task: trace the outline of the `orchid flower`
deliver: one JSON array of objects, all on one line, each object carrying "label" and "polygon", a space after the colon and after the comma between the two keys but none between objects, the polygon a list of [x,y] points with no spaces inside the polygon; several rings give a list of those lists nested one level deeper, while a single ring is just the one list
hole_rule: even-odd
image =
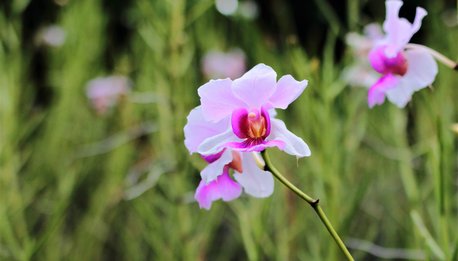
[{"label": "orchid flower", "polygon": [[386,96],[388,99],[399,107],[404,107],[410,100],[413,93],[432,84],[438,71],[437,65],[433,57],[429,52],[422,49],[407,49],[407,46],[412,36],[420,29],[422,20],[427,14],[426,10],[417,6],[414,22],[412,24],[405,19],[399,17],[399,11],[404,2],[397,0],[387,0],[386,5],[387,14],[383,26],[386,36],[375,45],[369,54],[369,60],[374,70],[383,75],[369,90],[368,97],[368,103],[370,107],[384,102]]},{"label": "orchid flower", "polygon": [[307,80],[297,81],[290,75],[282,76],[277,83],[275,71],[270,67],[263,64],[259,64],[239,78],[233,81],[229,79],[212,80],[198,89],[201,102],[203,116],[207,121],[216,122],[230,118],[230,123],[224,132],[207,139],[198,147],[198,153],[205,155],[215,154],[225,148],[229,148],[239,151],[249,152],[254,151],[259,152],[268,147],[277,147],[289,154],[301,157],[310,156],[310,150],[304,141],[289,131],[281,120],[272,118],[276,108],[284,109],[301,94],[307,85]]},{"label": "orchid flower", "polygon": [[245,55],[243,51],[239,49],[235,49],[226,53],[218,51],[211,51],[207,53],[204,57],[202,61],[202,70],[205,76],[210,79],[217,78],[225,78],[227,77],[233,79],[240,77],[246,70],[245,59]]},{"label": "orchid flower", "polygon": [[[269,172],[262,170],[257,166],[256,157],[251,153],[242,153],[229,149],[223,149],[215,154],[201,156],[209,163],[207,167],[202,170],[201,175],[202,180],[196,190],[195,197],[201,208],[210,209],[212,202],[219,199],[226,201],[230,201],[239,197],[243,187],[246,193],[252,196],[260,198],[268,197],[273,193],[274,185],[274,181],[272,176]],[[188,117],[188,122],[184,128],[185,138],[185,144],[191,154],[197,152],[197,148],[203,141],[224,131],[229,123],[229,118],[216,123],[206,121],[203,116],[201,105],[191,111]],[[229,170],[233,170],[235,181],[229,176]]]},{"label": "orchid flower", "polygon": [[[213,201],[217,200],[230,201],[240,196],[243,189],[246,193],[255,197],[268,197],[273,193],[274,183],[273,176],[311,206],[348,260],[354,260],[350,253],[326,216],[317,199],[314,199],[296,187],[283,176],[273,165],[265,149],[269,147],[276,147],[292,155],[299,157],[310,156],[311,153],[306,143],[287,129],[283,121],[275,118],[276,114],[275,109],[286,109],[303,91],[307,85],[307,80],[297,81],[290,75],[283,76],[277,81],[277,75],[272,68],[263,64],[259,64],[239,78],[234,80],[228,78],[211,81],[198,88],[201,104],[192,110],[187,118],[187,123],[184,128],[185,144],[191,154],[197,152],[210,164],[201,171],[202,180],[195,193],[195,198],[201,208],[209,209]],[[234,170],[233,180],[230,175],[230,170]],[[258,158],[259,153],[262,159]]]},{"label": "orchid flower", "polygon": [[[191,153],[199,153],[210,163],[201,172],[202,181],[196,192],[195,198],[203,208],[209,208],[212,201],[219,199],[229,201],[241,195],[239,184],[247,194],[256,197],[268,197],[273,193],[274,182],[271,173],[258,167],[256,154],[268,147],[277,147],[292,155],[299,157],[310,156],[310,150],[304,141],[289,131],[281,120],[275,119],[275,108],[284,109],[301,94],[307,85],[307,81],[297,81],[290,75],[283,76],[277,83],[275,71],[270,67],[260,63],[240,78],[233,81],[229,79],[212,80],[198,89],[201,100],[201,105],[192,110],[187,119],[188,121],[184,129],[185,135],[185,145]],[[234,170],[233,181],[228,173],[230,169]]]}]

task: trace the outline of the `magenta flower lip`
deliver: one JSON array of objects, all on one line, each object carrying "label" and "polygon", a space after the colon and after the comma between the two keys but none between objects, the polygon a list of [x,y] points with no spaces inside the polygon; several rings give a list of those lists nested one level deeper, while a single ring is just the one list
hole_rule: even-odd
[{"label": "magenta flower lip", "polygon": [[267,111],[262,107],[260,111],[256,110],[249,111],[245,108],[241,108],[236,110],[232,113],[231,122],[233,131],[236,136],[242,139],[247,139],[244,141],[248,143],[259,144],[263,142],[270,133],[271,125],[270,121],[270,117]]},{"label": "magenta flower lip", "polygon": [[369,59],[373,68],[378,72],[384,75],[387,74],[393,74],[403,76],[406,74],[408,67],[407,61],[403,52],[399,52],[393,57],[386,57],[385,52],[387,46],[381,46],[376,48],[369,53]]}]

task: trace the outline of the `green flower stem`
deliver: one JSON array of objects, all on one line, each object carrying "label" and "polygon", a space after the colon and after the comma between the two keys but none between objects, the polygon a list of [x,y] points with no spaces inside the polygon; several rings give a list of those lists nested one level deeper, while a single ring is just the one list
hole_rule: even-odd
[{"label": "green flower stem", "polygon": [[449,67],[454,70],[457,70],[458,72],[458,63],[448,58],[442,54],[428,47],[422,45],[410,43],[406,45],[406,48],[411,49],[420,49],[429,52],[432,56],[445,65]]},{"label": "green flower stem", "polygon": [[340,249],[348,260],[354,260],[352,256],[339,236],[335,230],[322,209],[319,204],[319,199],[314,199],[306,194],[291,183],[274,167],[265,149],[261,154],[265,162],[264,170],[271,172],[276,178],[291,190],[297,195],[308,203],[315,211],[337,244]]}]

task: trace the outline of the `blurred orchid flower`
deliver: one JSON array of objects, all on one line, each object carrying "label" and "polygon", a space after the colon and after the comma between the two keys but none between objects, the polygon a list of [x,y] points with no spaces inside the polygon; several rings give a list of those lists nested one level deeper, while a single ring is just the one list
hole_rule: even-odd
[{"label": "blurred orchid flower", "polygon": [[[306,80],[299,82],[289,75],[281,77],[277,83],[276,79],[277,75],[272,68],[263,64],[259,64],[239,78],[233,81],[229,79],[212,80],[199,88],[198,92],[201,99],[201,105],[192,110],[187,119],[188,121],[184,129],[186,146],[191,153],[199,153],[209,162],[208,166],[202,170],[201,175],[202,179],[195,196],[201,207],[209,208],[212,201],[219,199],[228,201],[238,197],[242,186],[246,193],[255,197],[267,197],[272,194],[274,185],[273,177],[270,173],[259,168],[257,164],[257,154],[268,147],[277,147],[292,155],[299,157],[310,156],[310,150],[304,141],[289,131],[281,120],[275,119],[275,108],[286,109],[303,91],[307,84]],[[235,172],[233,181],[228,174],[231,168]]]},{"label": "blurred orchid flower", "polygon": [[86,94],[90,101],[93,107],[99,115],[103,115],[107,112],[109,108],[113,107],[118,101],[121,96],[125,95],[129,92],[131,84],[129,79],[123,76],[110,76],[108,77],[103,77],[94,79],[90,81],[87,85],[86,90]]},{"label": "blurred orchid flower", "polygon": [[413,93],[432,84],[438,71],[437,65],[432,55],[426,49],[418,48],[407,48],[411,37],[420,29],[422,20],[427,14],[426,10],[420,7],[416,8],[416,14],[413,24],[409,23],[406,19],[399,17],[399,11],[404,2],[397,0],[388,0],[386,3],[387,15],[383,26],[386,36],[374,46],[369,54],[369,60],[375,71],[379,72],[383,76],[369,89],[368,98],[368,103],[371,108],[377,104],[383,104],[386,95],[389,100],[399,107],[404,107],[410,100]]},{"label": "blurred orchid flower", "polygon": [[215,2],[215,6],[218,11],[219,12],[224,15],[227,16],[229,16],[235,14],[238,8],[239,2],[238,4],[238,0],[216,0]]},{"label": "blurred orchid flower", "polygon": [[458,69],[457,63],[451,60],[434,50],[422,45],[414,44],[410,44],[409,42],[413,35],[420,29],[422,20],[427,14],[426,10],[420,7],[416,8],[416,15],[413,23],[408,22],[405,18],[399,18],[399,11],[404,2],[397,0],[386,0],[386,7],[387,13],[383,27],[386,34],[382,39],[377,41],[368,56],[370,63],[374,70],[383,75],[370,88],[368,94],[368,101],[369,107],[382,104],[386,97],[393,103],[402,108],[410,101],[414,92],[431,85],[437,75],[438,67],[435,59],[441,62],[454,70]]},{"label": "blurred orchid flower", "polygon": [[59,47],[63,45],[65,41],[66,37],[66,33],[64,29],[60,26],[56,25],[52,25],[44,27],[40,30],[35,39],[38,44],[42,44],[51,47]]},{"label": "blurred orchid flower", "polygon": [[240,77],[246,70],[245,59],[245,55],[243,51],[239,49],[234,49],[226,53],[218,51],[211,51],[207,53],[204,57],[202,61],[202,70],[205,76],[209,79],[213,79],[224,78],[228,77],[234,79]]},{"label": "blurred orchid flower", "polygon": [[384,37],[382,31],[380,24],[372,23],[365,26],[363,35],[353,32],[346,34],[346,44],[350,47],[355,60],[355,62],[344,70],[342,76],[343,80],[352,86],[360,86],[368,88],[374,84],[380,76],[372,68],[367,58],[370,51],[377,41]]}]

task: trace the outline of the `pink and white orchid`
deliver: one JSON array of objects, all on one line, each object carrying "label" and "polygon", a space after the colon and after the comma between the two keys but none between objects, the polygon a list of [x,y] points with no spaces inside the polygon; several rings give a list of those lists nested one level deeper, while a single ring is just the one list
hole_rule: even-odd
[{"label": "pink and white orchid", "polygon": [[230,123],[224,132],[207,139],[198,147],[198,153],[205,155],[215,154],[225,148],[229,148],[239,151],[249,152],[254,151],[259,152],[268,147],[277,147],[292,155],[300,157],[309,156],[311,152],[304,141],[289,131],[281,120],[272,118],[276,108],[284,109],[300,95],[308,84],[307,80],[297,81],[290,75],[282,76],[277,83],[276,79],[277,75],[272,68],[263,64],[259,64],[239,78],[233,81],[229,79],[212,80],[198,89],[204,118],[211,122],[218,122],[230,118]]},{"label": "pink and white orchid", "polygon": [[[268,197],[273,193],[274,183],[273,176],[268,172],[261,169],[257,166],[255,155],[251,153],[242,153],[229,149],[223,149],[216,154],[204,155],[201,156],[209,163],[201,172],[201,176],[202,180],[196,190],[195,197],[201,208],[209,209],[213,201],[220,199],[226,201],[230,201],[240,196],[243,187],[246,193],[252,196],[260,198]],[[229,118],[215,123],[206,120],[203,115],[201,105],[192,110],[187,118],[188,122],[184,128],[185,138],[185,145],[191,153],[196,153],[199,145],[207,139],[224,132],[229,123]],[[234,171],[235,182],[229,175],[230,170]]]},{"label": "pink and white orchid", "polygon": [[404,107],[410,100],[414,92],[424,88],[432,84],[438,71],[437,65],[430,50],[424,47],[416,45],[408,44],[412,36],[420,29],[422,20],[427,14],[426,10],[417,6],[415,19],[412,24],[405,19],[399,17],[399,11],[404,2],[397,0],[388,0],[386,3],[386,19],[383,25],[384,30],[386,34],[384,38],[377,42],[369,54],[369,60],[374,70],[383,75],[369,90],[368,97],[368,103],[371,108],[377,104],[382,104],[386,97],[399,107]]},{"label": "pink and white orchid", "polygon": [[[188,122],[184,128],[185,136],[185,145],[191,153],[199,153],[209,162],[208,166],[201,171],[202,180],[194,196],[202,208],[209,208],[212,201],[219,199],[228,201],[238,197],[242,187],[247,194],[256,197],[267,197],[272,194],[274,185],[273,177],[270,173],[259,168],[257,164],[259,152],[268,147],[277,147],[292,155],[299,157],[310,156],[310,150],[304,141],[289,131],[281,120],[275,119],[275,108],[284,109],[300,95],[307,85],[307,81],[297,81],[290,75],[282,76],[277,83],[275,71],[270,67],[260,63],[240,78],[233,81],[229,79],[212,80],[199,88],[198,92],[201,99],[201,105],[192,110],[188,117]],[[233,180],[228,173],[230,169],[234,170]]]}]

